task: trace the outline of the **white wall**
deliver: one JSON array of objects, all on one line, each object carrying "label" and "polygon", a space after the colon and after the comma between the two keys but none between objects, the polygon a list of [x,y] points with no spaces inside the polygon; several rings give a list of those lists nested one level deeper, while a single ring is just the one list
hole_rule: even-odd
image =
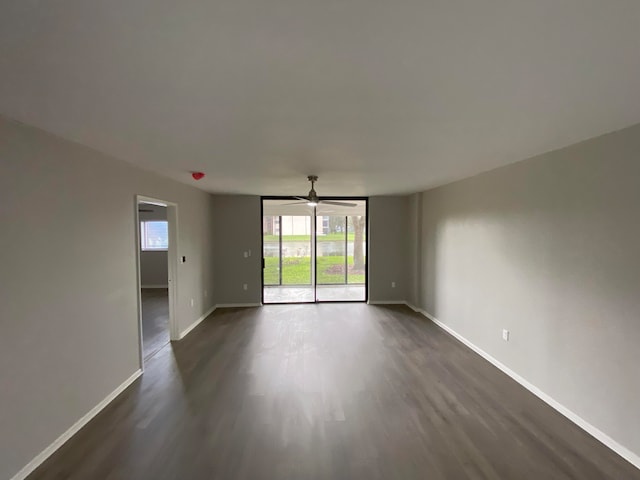
[{"label": "white wall", "polygon": [[[369,302],[400,301],[406,301],[409,287],[408,264],[408,237],[407,233],[409,205],[409,196],[376,196],[369,199],[369,254],[368,258],[369,268]],[[395,288],[391,283],[395,281]]]},{"label": "white wall", "polygon": [[[417,238],[411,255],[417,279],[411,300],[432,315],[630,451],[640,456],[640,252],[640,125],[413,196],[411,203]],[[503,327],[511,331],[511,340],[505,343],[500,337]]]},{"label": "white wall", "polygon": [[167,251],[142,251],[140,254],[140,266],[141,284],[142,288],[168,287],[168,255]]},{"label": "white wall", "polygon": [[[217,302],[222,304],[257,303],[261,302],[261,241],[260,196],[229,195],[214,195],[215,221],[216,225],[215,250]],[[370,243],[367,261],[369,262],[369,285],[370,301],[403,301],[407,299],[408,251],[408,238],[406,234],[408,222],[409,196],[382,196],[370,198],[369,209],[370,232],[367,238]],[[243,252],[252,249],[252,257],[244,259]],[[242,287],[244,283],[248,283],[248,290],[244,291]],[[396,281],[396,288],[391,288],[391,281]]]},{"label": "white wall", "polygon": [[213,232],[212,197],[206,193],[135,168],[86,148],[0,117],[0,318],[2,331],[0,341],[0,478],[10,478],[139,368],[135,228],[135,195],[139,194],[175,202],[179,205],[178,254],[187,256],[187,262],[178,266],[177,316],[181,330],[187,328],[215,302],[212,294],[205,300],[203,290],[213,291]]},{"label": "white wall", "polygon": [[421,297],[422,285],[421,267],[422,261],[422,252],[423,248],[421,242],[422,210],[422,194],[418,193],[408,197],[407,223],[407,257],[408,261],[407,274],[407,282],[406,299],[411,305],[416,306],[423,304]]},{"label": "white wall", "polygon": [[[216,296],[218,304],[253,304],[261,302],[262,261],[261,236],[260,197],[256,196],[236,195],[214,195],[213,199],[214,205],[214,219],[217,227],[215,232]],[[244,258],[244,252],[251,250],[251,257]],[[247,290],[243,289],[243,284],[247,284]]]}]

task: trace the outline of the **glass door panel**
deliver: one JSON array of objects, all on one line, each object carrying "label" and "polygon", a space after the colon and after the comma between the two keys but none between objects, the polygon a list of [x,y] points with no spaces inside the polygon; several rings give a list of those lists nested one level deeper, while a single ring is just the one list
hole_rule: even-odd
[{"label": "glass door panel", "polygon": [[293,215],[281,216],[282,222],[282,285],[297,286],[312,286],[311,249],[312,242],[311,229],[311,216]]},{"label": "glass door panel", "polygon": [[318,229],[316,240],[316,281],[318,286],[329,285],[341,285],[346,284],[347,258],[347,246],[346,217],[333,215],[325,216],[318,214],[317,218],[329,227],[321,233]]},{"label": "glass door panel", "polygon": [[316,301],[366,301],[366,227],[367,223],[366,212],[366,200],[336,199],[334,201],[355,204],[355,206],[343,206],[320,203],[316,210],[317,218],[322,218],[322,223],[326,231],[323,236],[318,230],[317,240],[316,273],[317,284],[316,295]]},{"label": "glass door panel", "polygon": [[366,217],[364,216],[353,216],[347,217],[347,231],[349,232],[348,239],[347,249],[349,253],[348,259],[347,278],[347,284],[352,285],[365,285],[366,255],[367,250],[366,245]]},{"label": "glass door panel", "polygon": [[281,272],[280,268],[281,262],[279,234],[279,216],[275,215],[263,215],[263,257],[264,261],[263,270],[263,283],[265,287],[277,286],[281,284]]},{"label": "glass door panel", "polygon": [[263,199],[263,303],[302,303],[315,301],[314,286],[314,265],[312,261],[314,244],[313,208],[307,206],[305,202],[299,202],[294,199]]}]

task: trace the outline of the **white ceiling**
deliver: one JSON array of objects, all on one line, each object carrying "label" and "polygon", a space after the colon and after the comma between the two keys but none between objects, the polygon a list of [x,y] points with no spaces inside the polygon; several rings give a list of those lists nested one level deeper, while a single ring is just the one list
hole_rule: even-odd
[{"label": "white ceiling", "polygon": [[[418,191],[640,122],[640,3],[636,0],[398,0],[390,1],[352,0],[159,0],[61,1],[7,0],[0,7],[0,113],[209,191],[274,195],[307,194],[306,174],[319,174],[319,195],[369,195]],[[203,170],[208,177],[195,184],[188,171]]]}]

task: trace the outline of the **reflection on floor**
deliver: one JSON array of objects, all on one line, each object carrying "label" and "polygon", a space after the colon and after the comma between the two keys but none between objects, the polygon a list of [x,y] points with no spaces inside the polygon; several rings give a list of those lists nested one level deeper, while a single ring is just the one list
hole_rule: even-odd
[{"label": "reflection on floor", "polygon": [[[313,287],[295,286],[265,286],[264,291],[264,303],[290,303],[311,302],[315,302]],[[317,300],[322,301],[365,301],[365,285],[319,285],[317,288]]]},{"label": "reflection on floor", "polygon": [[147,289],[143,288],[141,291],[142,310],[143,344],[144,359],[148,358],[154,354],[169,342],[169,319],[168,296],[168,289]]}]

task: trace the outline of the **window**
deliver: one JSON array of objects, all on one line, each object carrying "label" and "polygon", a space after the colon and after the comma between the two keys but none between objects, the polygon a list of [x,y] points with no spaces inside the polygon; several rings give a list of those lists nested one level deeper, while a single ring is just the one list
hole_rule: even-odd
[{"label": "window", "polygon": [[168,248],[168,221],[144,221],[140,223],[141,233],[141,251],[154,250],[162,250],[166,251]]}]

